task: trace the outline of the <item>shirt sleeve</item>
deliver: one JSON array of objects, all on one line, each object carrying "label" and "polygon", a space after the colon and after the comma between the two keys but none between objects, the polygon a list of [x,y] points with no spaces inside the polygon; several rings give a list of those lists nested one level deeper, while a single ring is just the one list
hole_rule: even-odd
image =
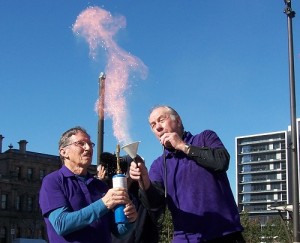
[{"label": "shirt sleeve", "polygon": [[102,200],[97,200],[97,201],[77,211],[71,212],[68,207],[62,207],[57,209],[53,211],[49,214],[49,220],[58,235],[66,235],[70,233],[85,227],[90,224],[97,219],[109,212],[109,210],[105,205]]},{"label": "shirt sleeve", "polygon": [[209,170],[216,172],[226,172],[229,167],[230,156],[227,150],[218,136],[214,131],[210,130],[206,130],[198,135],[194,142],[192,142],[188,155],[191,158],[198,164]]},{"label": "shirt sleeve", "polygon": [[190,157],[198,164],[202,166],[207,169],[217,172],[225,172],[228,170],[229,166],[230,156],[226,149],[224,148],[211,148],[205,147],[203,148],[195,146],[190,146],[190,149],[188,155]]}]

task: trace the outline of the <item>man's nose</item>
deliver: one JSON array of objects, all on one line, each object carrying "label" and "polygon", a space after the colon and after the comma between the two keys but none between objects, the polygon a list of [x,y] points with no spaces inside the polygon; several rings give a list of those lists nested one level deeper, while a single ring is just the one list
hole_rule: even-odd
[{"label": "man's nose", "polygon": [[93,145],[90,143],[85,143],[85,147],[84,145],[85,150],[92,150],[93,149]]},{"label": "man's nose", "polygon": [[161,132],[163,129],[162,125],[158,123],[156,126],[156,128],[155,128],[157,132]]}]

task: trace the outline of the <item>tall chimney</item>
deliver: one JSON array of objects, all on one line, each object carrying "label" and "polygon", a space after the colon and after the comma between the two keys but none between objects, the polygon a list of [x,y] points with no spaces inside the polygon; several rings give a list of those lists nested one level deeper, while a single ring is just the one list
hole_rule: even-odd
[{"label": "tall chimney", "polygon": [[101,164],[100,163],[100,157],[103,151],[104,135],[104,112],[105,92],[105,81],[106,77],[105,73],[101,72],[98,81],[99,79],[99,99],[98,116],[99,114],[98,123],[98,132],[97,151],[97,165]]},{"label": "tall chimney", "polygon": [[29,143],[25,140],[21,140],[17,143],[19,143],[19,149],[21,153],[25,153],[26,151],[26,144]]},{"label": "tall chimney", "polygon": [[0,153],[2,153],[2,141],[4,138],[0,133]]}]

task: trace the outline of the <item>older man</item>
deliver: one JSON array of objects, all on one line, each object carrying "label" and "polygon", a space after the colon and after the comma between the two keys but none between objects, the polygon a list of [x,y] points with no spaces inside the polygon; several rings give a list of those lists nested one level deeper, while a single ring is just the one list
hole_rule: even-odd
[{"label": "older man", "polygon": [[166,204],[171,212],[174,228],[173,243],[180,243],[186,242],[195,243],[205,242],[218,243],[231,243],[244,242],[241,232],[243,228],[240,223],[239,215],[226,173],[229,163],[229,155],[226,149],[216,133],[210,130],[206,130],[198,134],[193,135],[185,130],[180,116],[174,109],[168,106],[157,106],[151,112],[149,118],[149,122],[151,129],[163,147],[163,154],[156,159],[152,164],[148,175],[147,169],[142,162],[137,165],[131,162],[130,175],[133,179],[138,180],[145,190],[141,190],[141,194],[144,198],[144,202],[145,206],[151,209],[162,207]]},{"label": "older man", "polygon": [[[88,168],[91,164],[94,144],[92,143],[86,130],[81,127],[74,127],[63,133],[59,142],[59,153],[63,163],[61,169],[49,174],[43,179],[39,201],[43,216],[47,226],[47,230],[49,241],[53,243],[70,242],[106,243],[111,242],[111,233],[118,235],[126,234],[133,225],[129,222],[134,222],[137,217],[136,209],[130,200],[126,189],[122,188],[118,188],[108,189],[107,185],[93,176],[88,172]],[[126,204],[124,212],[128,219],[129,224],[115,224],[113,210],[118,204]]]}]

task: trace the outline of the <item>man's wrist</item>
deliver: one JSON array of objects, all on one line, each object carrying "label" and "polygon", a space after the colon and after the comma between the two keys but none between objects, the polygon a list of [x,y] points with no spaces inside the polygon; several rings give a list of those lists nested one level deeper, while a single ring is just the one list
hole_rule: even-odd
[{"label": "man's wrist", "polygon": [[189,144],[185,144],[184,147],[184,151],[182,151],[186,154],[188,154],[190,150],[191,145]]},{"label": "man's wrist", "polygon": [[150,178],[149,180],[148,174],[144,177],[145,176],[141,176],[140,180],[138,181],[139,183],[139,187],[143,190],[147,190],[150,186],[151,182],[150,184]]}]

